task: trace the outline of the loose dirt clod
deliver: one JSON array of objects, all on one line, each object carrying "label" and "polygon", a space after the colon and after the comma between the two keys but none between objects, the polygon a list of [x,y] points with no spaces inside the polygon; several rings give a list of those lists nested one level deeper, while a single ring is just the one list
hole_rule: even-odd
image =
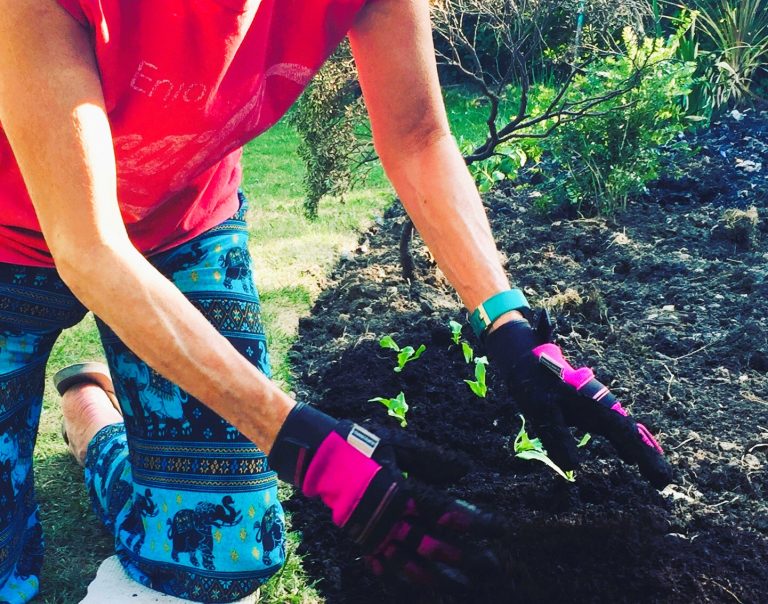
[{"label": "loose dirt clod", "polygon": [[557,293],[541,301],[541,305],[551,311],[558,312],[565,310],[572,311],[577,310],[584,302],[577,290],[573,288],[567,288],[565,291]]},{"label": "loose dirt clod", "polygon": [[759,215],[756,207],[752,206],[746,210],[742,210],[735,208],[728,209],[724,212],[713,233],[718,236],[733,242],[744,248],[752,248],[758,240],[760,232],[759,227]]}]

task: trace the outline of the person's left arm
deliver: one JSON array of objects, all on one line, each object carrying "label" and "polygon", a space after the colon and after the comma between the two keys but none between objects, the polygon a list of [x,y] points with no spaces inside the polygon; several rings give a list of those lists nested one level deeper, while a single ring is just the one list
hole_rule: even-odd
[{"label": "person's left arm", "polygon": [[[439,84],[431,31],[428,0],[370,0],[349,35],[378,155],[408,214],[442,270],[470,312],[492,306],[488,300],[510,289],[476,186],[451,135]],[[608,437],[625,461],[638,464],[640,471],[657,489],[667,485],[673,475],[658,443],[644,426],[634,421],[607,387],[595,379],[591,368],[574,369],[551,340],[548,324],[532,326],[525,320],[533,316],[523,308],[526,316],[515,310],[507,313],[503,302],[494,314],[502,313],[484,335],[490,360],[503,373],[524,413],[530,417],[554,460],[569,470],[577,465],[575,442],[567,426],[576,426]],[[484,321],[486,328],[494,315]]]},{"label": "person's left arm", "polygon": [[427,0],[372,0],[363,10],[349,35],[372,128],[375,147],[387,174],[411,219],[442,270],[468,309],[472,310],[495,294],[510,288],[509,280],[502,266],[477,189],[450,131],[438,79]]}]

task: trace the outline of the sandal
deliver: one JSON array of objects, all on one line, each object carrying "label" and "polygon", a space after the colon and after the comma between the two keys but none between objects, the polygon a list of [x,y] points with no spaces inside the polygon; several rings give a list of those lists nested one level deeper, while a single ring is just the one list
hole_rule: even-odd
[{"label": "sandal", "polygon": [[[122,415],[122,411],[117,398],[108,368],[105,364],[98,362],[85,362],[71,365],[57,372],[53,377],[53,384],[61,396],[71,387],[78,384],[89,383],[99,386],[107,395],[113,407]],[[82,465],[71,445],[67,434],[64,420],[62,418],[61,430],[62,438],[69,448],[72,455]]]}]

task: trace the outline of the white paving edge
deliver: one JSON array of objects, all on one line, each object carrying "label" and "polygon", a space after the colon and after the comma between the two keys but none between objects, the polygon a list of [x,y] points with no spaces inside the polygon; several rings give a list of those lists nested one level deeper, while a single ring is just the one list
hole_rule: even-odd
[{"label": "white paving edge", "polygon": [[[116,556],[111,556],[102,562],[93,581],[89,585],[86,597],[79,604],[143,604],[148,603],[171,604],[189,604],[191,601],[166,595],[146,587],[130,578],[124,570]],[[258,600],[258,596],[254,594],[241,600],[236,604],[255,604]]]}]

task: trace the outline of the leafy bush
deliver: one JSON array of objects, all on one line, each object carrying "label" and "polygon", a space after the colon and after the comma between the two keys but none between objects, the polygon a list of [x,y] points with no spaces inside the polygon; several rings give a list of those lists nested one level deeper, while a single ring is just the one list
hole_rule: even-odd
[{"label": "leafy bush", "polygon": [[[433,13],[438,56],[455,58],[453,69],[489,90],[503,89],[510,81],[543,81],[572,70],[568,63],[576,27],[577,15],[582,12],[589,27],[603,35],[626,23],[638,24],[648,12],[646,0],[521,0],[515,3],[504,0],[434,0]],[[319,202],[326,195],[342,196],[358,182],[364,180],[374,153],[349,48],[345,43],[329,60],[287,118],[304,140],[299,152],[307,167],[305,209],[309,216],[316,215]],[[491,183],[528,159],[528,154],[517,152],[512,160],[494,156],[478,170],[486,170],[486,182]],[[586,45],[593,37],[587,31],[583,40]],[[530,150],[535,159],[535,147]]]},{"label": "leafy bush", "polygon": [[558,166],[546,176],[546,194],[541,198],[542,204],[571,204],[584,213],[608,213],[626,205],[628,198],[643,191],[647,182],[657,178],[661,159],[661,146],[672,144],[680,150],[686,146],[678,137],[686,127],[681,101],[690,92],[695,65],[673,60],[677,43],[674,39],[665,45],[660,39],[647,38],[640,40],[629,30],[624,31],[625,54],[606,58],[593,64],[586,72],[575,79],[569,93],[577,98],[594,96],[601,89],[612,89],[635,71],[639,62],[648,67],[637,75],[641,79],[633,90],[604,104],[597,115],[589,116],[561,127],[550,137],[542,140],[542,147]]},{"label": "leafy bush", "polygon": [[686,118],[695,124],[702,123],[708,126],[715,112],[713,87],[706,75],[711,66],[706,56],[702,51],[696,31],[692,14],[688,10],[683,10],[673,19],[677,25],[676,35],[678,44],[676,54],[679,60],[695,65],[690,93],[683,100],[683,106],[686,113]]},{"label": "leafy bush", "polygon": [[326,195],[343,196],[359,180],[364,179],[367,173],[363,166],[369,165],[366,161],[373,153],[366,113],[361,99],[357,77],[348,43],[344,43],[328,61],[314,79],[288,116],[289,123],[294,126],[303,140],[298,152],[307,167],[305,178],[306,197],[304,205],[307,216],[316,217],[319,201]]},{"label": "leafy bush", "polygon": [[[628,89],[625,93],[608,99],[579,119],[571,121],[568,112],[538,124],[519,135],[531,137],[498,146],[495,156],[469,166],[481,190],[486,190],[501,180],[516,178],[521,168],[543,161],[535,168],[541,172],[543,194],[537,199],[543,209],[568,205],[585,214],[608,213],[625,205],[628,198],[643,191],[646,183],[658,176],[662,146],[686,147],[677,137],[686,127],[682,100],[690,93],[695,64],[674,60],[679,40],[675,36],[667,42],[652,38],[639,38],[627,27],[623,36],[623,53],[606,56],[589,64],[582,73],[574,77],[565,97],[574,110],[615,90]],[[551,86],[533,86],[528,93],[532,114],[541,113],[559,92]],[[511,88],[507,95],[513,97],[519,92]],[[509,109],[514,113],[514,102],[510,102]],[[470,143],[463,141],[465,147],[471,147]]]},{"label": "leafy bush", "polygon": [[[502,0],[444,0],[433,4],[436,36],[450,43],[437,58],[453,63],[481,91],[488,104],[472,116],[486,130],[482,142],[458,141],[482,192],[501,180],[515,178],[520,169],[538,163],[545,154],[559,169],[547,171],[550,193],[541,198],[543,205],[570,203],[583,212],[608,212],[641,190],[658,169],[658,145],[669,143],[681,129],[679,102],[689,91],[691,66],[670,61],[675,43],[638,42],[637,36],[625,27],[623,52],[599,53],[592,47],[581,65],[568,66],[569,73],[533,84],[528,66],[546,31],[554,31],[552,15],[568,15],[583,8],[589,24],[600,18],[612,24],[638,20],[648,12],[646,0],[624,0],[618,3],[601,0],[574,0],[506,2]],[[346,44],[328,62],[288,118],[305,141],[299,152],[307,165],[305,210],[314,216],[322,196],[343,194],[366,174],[362,168],[374,154],[349,49]],[[502,59],[487,69],[483,47],[495,53],[503,47],[517,58],[504,69]],[[496,128],[488,132],[492,114],[496,117]],[[554,59],[565,65],[564,56]],[[578,119],[588,120],[577,127]]]}]

